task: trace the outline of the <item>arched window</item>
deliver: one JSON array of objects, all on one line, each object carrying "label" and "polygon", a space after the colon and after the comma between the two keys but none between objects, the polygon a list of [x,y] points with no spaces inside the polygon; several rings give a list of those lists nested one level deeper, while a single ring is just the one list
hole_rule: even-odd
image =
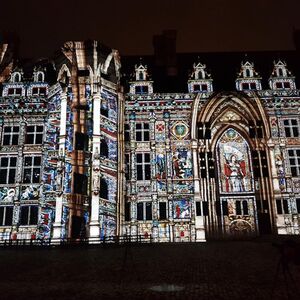
[{"label": "arched window", "polygon": [[108,186],[106,180],[103,178],[101,178],[100,183],[100,198],[105,199],[109,200],[108,199]]},{"label": "arched window", "polygon": [[39,72],[37,77],[37,81],[39,82],[43,82],[44,80],[44,74],[41,72]]},{"label": "arched window", "polygon": [[144,80],[144,77],[143,72],[139,72],[139,80]]},{"label": "arched window", "polygon": [[246,72],[246,77],[251,77],[251,74],[249,69],[247,67],[245,74]]},{"label": "arched window", "polygon": [[282,68],[278,68],[278,76],[281,77],[283,76],[283,72]]},{"label": "arched window", "polygon": [[230,193],[253,192],[254,188],[254,184],[252,176],[252,167],[250,155],[250,149],[248,144],[246,140],[233,128],[228,128],[223,134],[220,138],[217,144],[217,153],[218,159],[219,187],[220,193]]},{"label": "arched window", "polygon": [[199,70],[198,73],[198,79],[203,79],[204,78],[203,74],[203,71]]},{"label": "arched window", "polygon": [[108,154],[109,154],[108,150],[108,146],[106,141],[104,140],[106,139],[102,139],[101,141],[100,148],[100,156],[102,156],[108,158]]},{"label": "arched window", "polygon": [[21,77],[20,73],[15,73],[13,76],[13,82],[20,82],[21,81]]}]

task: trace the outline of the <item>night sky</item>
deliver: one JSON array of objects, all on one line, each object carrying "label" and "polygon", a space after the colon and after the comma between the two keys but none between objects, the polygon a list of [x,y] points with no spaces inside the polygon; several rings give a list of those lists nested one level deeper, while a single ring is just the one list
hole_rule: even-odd
[{"label": "night sky", "polygon": [[177,52],[196,52],[272,50],[290,50],[294,48],[293,41],[293,28],[300,29],[300,20],[299,16],[300,0],[253,0],[249,1],[237,0],[134,0],[116,0],[112,1],[92,0],[77,1],[55,0],[50,1],[32,0],[21,1],[11,0],[3,1],[0,6],[0,32],[13,32],[18,34],[20,38],[20,53],[22,57],[36,57],[49,56],[67,40],[77,40],[96,39],[111,47],[119,50],[122,55],[144,55],[153,53],[152,42],[152,35],[161,33],[165,29],[177,29]]}]

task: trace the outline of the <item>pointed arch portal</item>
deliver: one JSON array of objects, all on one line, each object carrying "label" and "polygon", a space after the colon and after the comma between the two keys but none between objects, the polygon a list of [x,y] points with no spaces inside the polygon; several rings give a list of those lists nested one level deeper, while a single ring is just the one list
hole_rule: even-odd
[{"label": "pointed arch portal", "polygon": [[250,147],[247,141],[236,129],[229,127],[222,133],[217,142],[215,151],[217,168],[217,196],[216,207],[219,217],[218,222],[222,225],[222,229],[225,234],[236,235],[248,235],[255,234],[257,230],[254,183],[252,161]]},{"label": "pointed arch portal", "polygon": [[204,102],[201,96],[196,97],[193,108],[191,137],[194,139],[193,162],[196,167],[195,175],[195,199],[200,205],[204,213],[196,218],[196,229],[199,235],[199,240],[204,230],[206,238],[217,238],[227,236],[247,236],[270,232],[272,221],[270,213],[272,206],[273,192],[272,183],[266,170],[270,164],[266,157],[270,151],[267,142],[270,138],[270,127],[261,101],[255,94],[252,99],[245,94],[235,92],[218,93]]}]

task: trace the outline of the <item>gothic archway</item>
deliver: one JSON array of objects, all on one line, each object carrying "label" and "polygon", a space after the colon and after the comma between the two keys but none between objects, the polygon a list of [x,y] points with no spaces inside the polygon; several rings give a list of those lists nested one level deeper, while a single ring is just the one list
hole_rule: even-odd
[{"label": "gothic archway", "polygon": [[222,228],[223,233],[232,236],[247,236],[256,234],[257,228],[257,219],[255,195],[253,170],[251,152],[249,144],[245,138],[233,127],[229,127],[221,134],[217,142],[215,151],[217,170],[217,191],[216,210],[219,222]]},{"label": "gothic archway", "polygon": [[[271,171],[270,149],[268,142],[270,138],[270,127],[261,101],[254,93],[251,98],[243,93],[235,92],[215,94],[212,98],[203,100],[201,96],[197,96],[194,102],[191,133],[192,141],[194,173],[194,201],[202,210],[202,215],[196,217],[196,233],[205,231],[206,237],[216,238],[225,236],[257,234],[262,226],[258,226],[263,217],[273,223],[270,212],[273,208],[273,194],[272,181],[269,175]],[[225,173],[225,164],[241,162],[239,156],[229,155],[225,158],[221,151],[231,149],[224,139],[229,139],[230,134],[235,135],[242,142],[236,145],[242,149],[243,163],[239,168],[248,174],[242,178],[230,176],[230,167]]]}]

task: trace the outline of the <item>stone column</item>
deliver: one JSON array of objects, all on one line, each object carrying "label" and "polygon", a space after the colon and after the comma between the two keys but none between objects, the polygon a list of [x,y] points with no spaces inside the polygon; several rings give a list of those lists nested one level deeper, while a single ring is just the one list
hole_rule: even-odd
[{"label": "stone column", "polygon": [[192,140],[192,152],[193,162],[194,182],[194,203],[193,201],[194,207],[193,207],[195,214],[194,212],[195,224],[195,229],[196,241],[206,241],[205,236],[205,218],[202,214],[202,216],[197,216],[196,213],[196,201],[201,201],[200,186],[199,170],[198,161],[198,145],[196,140]]},{"label": "stone column", "polygon": [[53,242],[56,243],[61,239],[62,229],[62,221],[63,199],[63,188],[64,166],[65,151],[66,131],[67,105],[67,92],[65,88],[61,95],[61,101],[60,124],[59,147],[59,155],[57,169],[57,179],[56,177],[57,185],[57,191],[55,213],[55,221],[53,225]]},{"label": "stone column", "polygon": [[93,130],[92,151],[92,155],[93,159],[91,177],[92,175],[92,184],[91,207],[91,213],[89,226],[90,232],[90,242],[95,242],[100,241],[100,233],[99,210],[99,202],[100,180],[100,141],[101,143],[100,134],[100,92],[93,94]]}]

